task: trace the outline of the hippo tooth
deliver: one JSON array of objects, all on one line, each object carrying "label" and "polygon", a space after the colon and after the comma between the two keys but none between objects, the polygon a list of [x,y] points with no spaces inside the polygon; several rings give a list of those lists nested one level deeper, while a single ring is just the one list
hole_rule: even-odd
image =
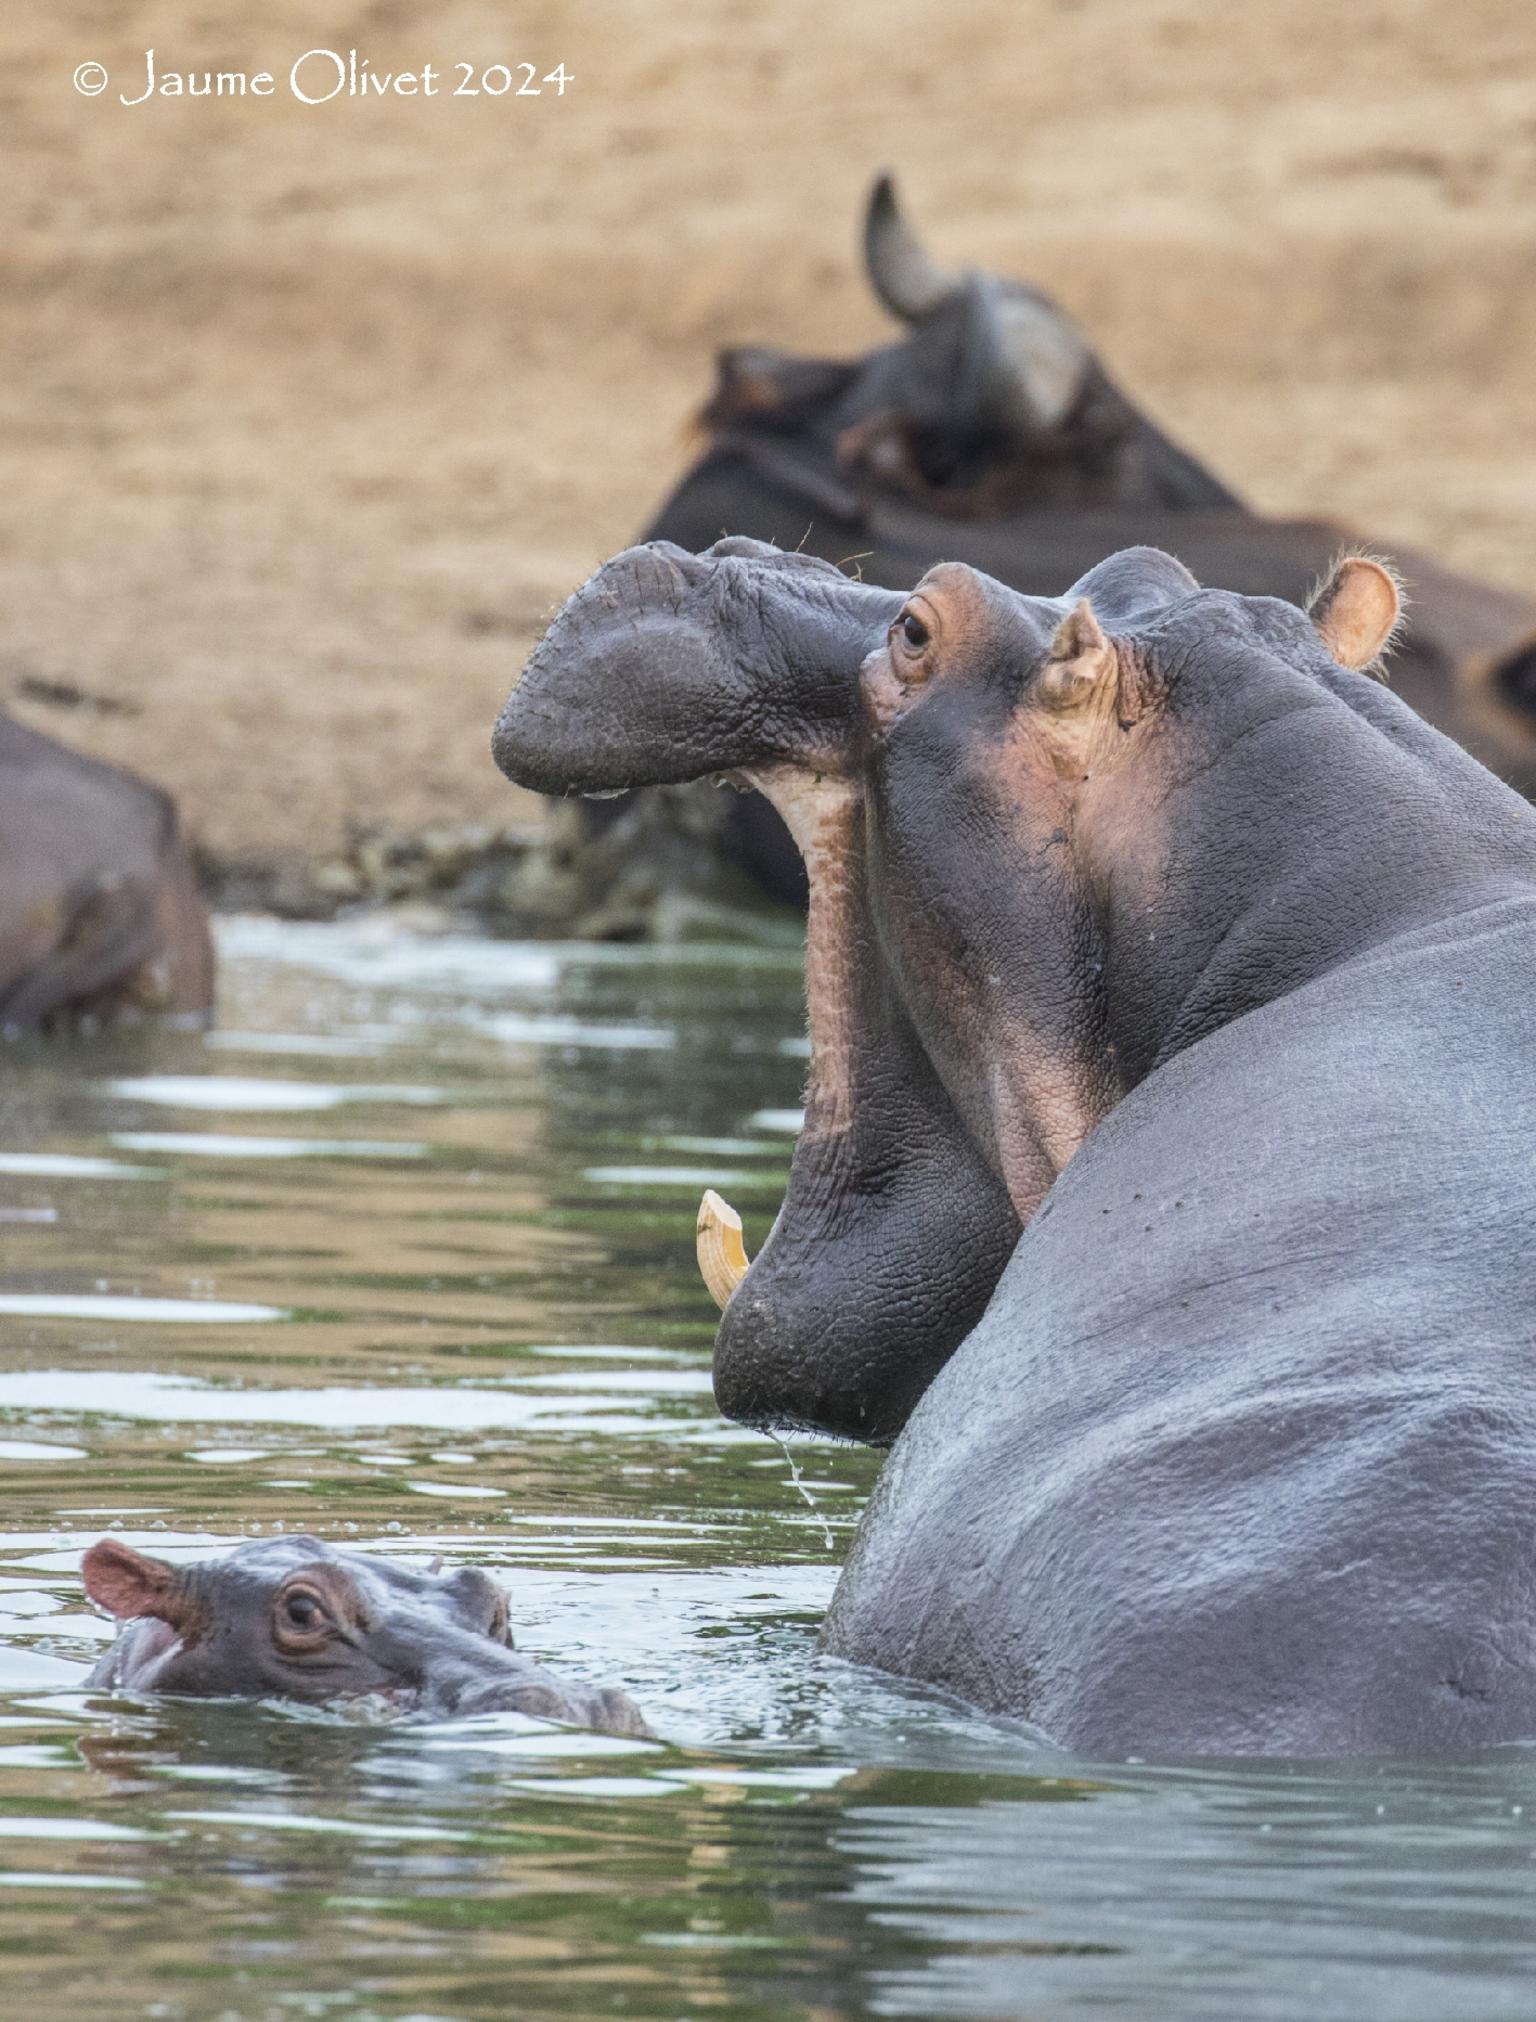
[{"label": "hippo tooth", "polygon": [[709,1291],[722,1311],[747,1272],[749,1263],[744,1247],[741,1216],[713,1190],[706,1190],[701,1201],[696,1224],[696,1252],[700,1270]]}]

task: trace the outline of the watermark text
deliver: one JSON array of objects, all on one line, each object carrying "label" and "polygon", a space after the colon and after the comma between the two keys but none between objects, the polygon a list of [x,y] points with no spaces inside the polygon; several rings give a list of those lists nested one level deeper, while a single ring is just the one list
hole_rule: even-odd
[{"label": "watermark text", "polygon": [[[151,47],[111,94],[120,106],[132,108],[171,99],[232,99],[286,97],[315,107],[341,100],[385,98],[472,99],[564,97],[576,80],[561,61],[550,68],[528,61],[483,64],[426,62],[410,69],[380,67],[353,48],[344,51],[316,47],[297,56],[285,70],[184,70],[165,63]],[[77,92],[92,99],[108,93],[115,81],[101,62],[84,61],[75,68],[72,81]]]}]

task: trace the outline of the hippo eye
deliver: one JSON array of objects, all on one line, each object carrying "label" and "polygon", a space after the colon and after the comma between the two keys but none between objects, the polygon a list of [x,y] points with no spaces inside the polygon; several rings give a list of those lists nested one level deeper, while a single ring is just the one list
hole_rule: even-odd
[{"label": "hippo eye", "polygon": [[905,644],[913,651],[920,651],[927,646],[931,638],[931,634],[927,626],[912,611],[903,613],[897,622]]},{"label": "hippo eye", "polygon": [[282,1627],[303,1634],[312,1634],[328,1625],[330,1617],[324,1604],[317,1594],[307,1589],[295,1588],[283,1596],[279,1604],[279,1614]]}]

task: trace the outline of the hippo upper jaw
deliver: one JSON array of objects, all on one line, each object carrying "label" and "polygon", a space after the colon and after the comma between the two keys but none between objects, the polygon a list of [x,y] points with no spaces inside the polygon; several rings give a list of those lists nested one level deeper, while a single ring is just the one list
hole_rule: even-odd
[{"label": "hippo upper jaw", "polygon": [[900,607],[901,597],[851,580],[829,563],[732,538],[698,556],[664,541],[631,548],[613,559],[568,600],[535,651],[501,711],[491,740],[494,762],[516,784],[547,794],[608,794],[638,787],[680,783],[792,760],[830,772],[844,764],[856,717],[858,667]]}]

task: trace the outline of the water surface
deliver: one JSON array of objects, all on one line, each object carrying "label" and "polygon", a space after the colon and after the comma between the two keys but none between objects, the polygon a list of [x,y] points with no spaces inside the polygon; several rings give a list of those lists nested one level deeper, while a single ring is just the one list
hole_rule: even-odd
[{"label": "water surface", "polygon": [[[803,1060],[797,963],[771,953],[528,948],[362,923],[323,927],[227,922],[222,1030],[9,1049],[0,1096],[0,2012],[33,2016],[485,2021],[500,2017],[889,2017],[1458,2018],[1536,2013],[1536,1753],[1511,1749],[1466,1765],[1156,1765],[1073,1761],[1016,1729],[816,1657],[815,1631],[877,1458],[811,1442],[783,1451],[716,1418],[706,1375],[713,1313],[691,1262],[692,1212],[704,1183],[728,1192],[759,1242],[784,1186]],[[111,1631],[82,1602],[79,1552],[106,1528],[172,1558],[283,1530],[484,1564],[509,1585],[520,1645],[638,1698],[662,1741],[648,1747],[501,1718],[423,1727],[265,1706],[116,1700],[82,1691],[84,1667]]]}]

